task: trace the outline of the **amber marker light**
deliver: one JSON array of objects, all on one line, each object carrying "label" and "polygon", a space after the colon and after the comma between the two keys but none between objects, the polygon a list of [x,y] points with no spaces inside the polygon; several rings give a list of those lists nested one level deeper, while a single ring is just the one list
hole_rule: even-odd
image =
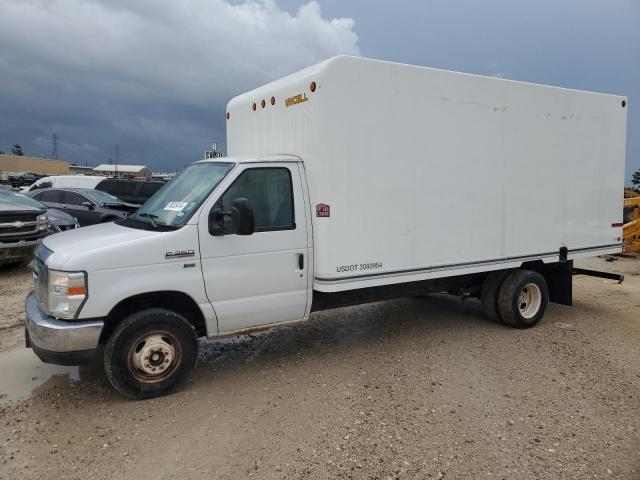
[{"label": "amber marker light", "polygon": [[313,81],[310,83],[310,87],[309,87],[311,92],[315,92],[317,86],[315,81]]},{"label": "amber marker light", "polygon": [[272,106],[275,105],[276,101],[276,100],[274,96],[272,96],[270,100],[270,102]]},{"label": "amber marker light", "polygon": [[226,119],[229,120],[230,118],[230,114],[228,111],[226,114]]}]

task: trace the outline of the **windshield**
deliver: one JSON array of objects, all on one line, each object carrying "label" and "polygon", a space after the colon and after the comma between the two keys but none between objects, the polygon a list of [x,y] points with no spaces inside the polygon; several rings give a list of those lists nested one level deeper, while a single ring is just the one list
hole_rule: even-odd
[{"label": "windshield", "polygon": [[131,218],[149,223],[168,226],[179,226],[186,222],[194,212],[232,168],[233,163],[206,162],[193,164],[187,167],[181,172],[169,183],[165,185],[143,204]]},{"label": "windshield", "polygon": [[96,190],[89,190],[85,192],[85,193],[98,203],[101,204],[115,204],[122,203],[121,200],[114,196],[104,192]]},{"label": "windshield", "polygon": [[9,191],[0,190],[0,201],[2,201],[28,207],[40,209],[46,209],[47,207],[43,204],[29,197]]}]

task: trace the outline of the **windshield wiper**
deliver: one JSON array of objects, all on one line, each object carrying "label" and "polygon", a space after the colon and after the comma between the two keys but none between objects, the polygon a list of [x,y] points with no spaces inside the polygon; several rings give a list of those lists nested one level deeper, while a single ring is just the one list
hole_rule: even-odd
[{"label": "windshield wiper", "polygon": [[139,213],[135,216],[146,218],[148,218],[150,224],[151,224],[154,229],[158,229],[158,225],[154,219],[155,218],[159,218],[157,215],[144,212],[143,213]]}]

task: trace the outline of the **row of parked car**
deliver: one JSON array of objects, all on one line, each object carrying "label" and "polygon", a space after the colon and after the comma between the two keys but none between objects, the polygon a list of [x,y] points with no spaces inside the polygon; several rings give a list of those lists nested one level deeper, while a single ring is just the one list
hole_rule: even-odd
[{"label": "row of parked car", "polygon": [[[124,179],[76,175],[45,177],[24,188],[18,193],[8,187],[0,188],[0,265],[15,264],[26,264],[31,260],[35,246],[45,236],[62,231],[125,218],[129,214],[133,212],[166,182]],[[109,192],[121,192],[121,197]]]},{"label": "row of parked car", "polygon": [[167,182],[156,180],[142,180],[119,178],[114,178],[102,176],[72,175],[61,175],[41,178],[29,186],[21,189],[21,193],[33,192],[39,190],[50,188],[72,188],[93,189],[107,193],[112,195],[127,203],[141,205]]}]

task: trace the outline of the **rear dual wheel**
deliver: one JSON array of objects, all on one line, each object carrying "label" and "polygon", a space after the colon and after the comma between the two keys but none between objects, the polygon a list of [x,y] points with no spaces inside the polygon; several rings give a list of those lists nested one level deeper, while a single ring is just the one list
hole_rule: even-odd
[{"label": "rear dual wheel", "polygon": [[493,272],[487,276],[482,291],[482,302],[486,313],[491,318],[516,328],[528,328],[537,324],[543,316],[548,304],[548,289],[544,277],[537,272],[526,270],[516,270],[509,272]]}]

